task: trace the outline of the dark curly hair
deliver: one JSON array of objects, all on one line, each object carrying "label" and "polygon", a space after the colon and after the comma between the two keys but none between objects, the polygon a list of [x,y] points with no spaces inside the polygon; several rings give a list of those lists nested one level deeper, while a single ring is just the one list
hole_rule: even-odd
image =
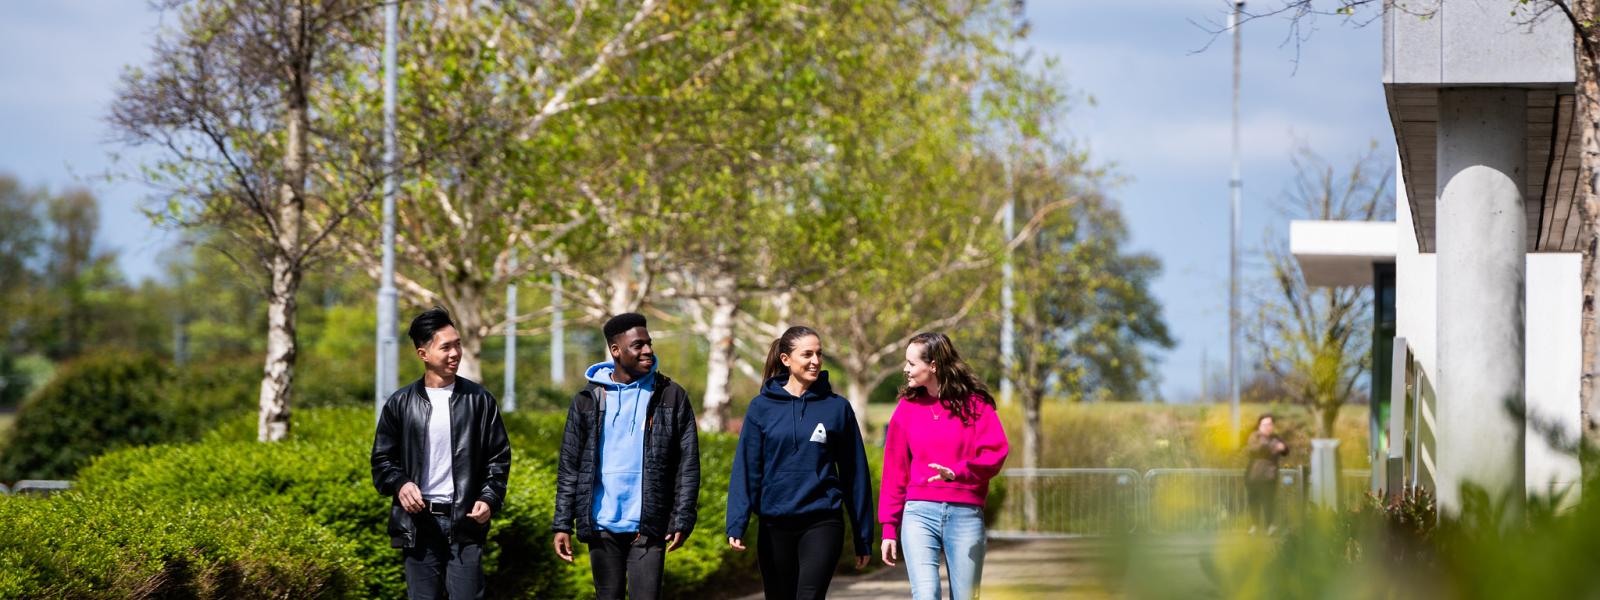
[{"label": "dark curly hair", "polygon": [[[921,346],[921,359],[935,367],[935,377],[939,384],[940,392],[938,399],[942,406],[961,419],[964,424],[969,424],[977,417],[973,399],[974,395],[993,408],[996,403],[986,386],[974,373],[961,357],[948,336],[938,332],[927,332],[916,335],[908,342],[908,346]],[[908,398],[927,394],[927,390],[921,386],[913,388],[908,384],[899,390],[900,397]]]}]

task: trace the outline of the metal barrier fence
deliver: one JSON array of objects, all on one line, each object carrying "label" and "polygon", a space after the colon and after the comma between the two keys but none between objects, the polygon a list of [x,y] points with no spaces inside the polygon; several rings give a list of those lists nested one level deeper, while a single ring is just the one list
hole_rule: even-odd
[{"label": "metal barrier fence", "polygon": [[[1141,475],[1133,469],[1006,469],[993,485],[1003,495],[989,534],[997,538],[1100,536],[1137,532],[1160,533],[1185,533],[1211,531],[1241,522],[1246,516],[1246,495],[1242,470],[1197,468],[1152,469]],[[1298,519],[1304,515],[1306,500],[1304,471],[1298,468],[1280,469],[1276,484],[1275,505],[1279,523]],[[1364,480],[1359,489],[1367,489]]]},{"label": "metal barrier fence", "polygon": [[1132,531],[1137,519],[1136,511],[1140,500],[1141,477],[1136,470],[1110,468],[1084,469],[1008,469],[1003,472],[1004,497],[993,526],[994,530],[1011,532],[1013,537],[1027,537],[1033,535],[1109,535]]},{"label": "metal barrier fence", "polygon": [[69,490],[72,486],[71,481],[55,480],[21,480],[8,487],[0,483],[0,494],[9,495],[23,495],[48,496]]}]

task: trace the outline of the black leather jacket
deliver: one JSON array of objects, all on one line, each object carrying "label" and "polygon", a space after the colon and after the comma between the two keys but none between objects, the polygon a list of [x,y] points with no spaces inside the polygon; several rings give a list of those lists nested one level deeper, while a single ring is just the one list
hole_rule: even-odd
[{"label": "black leather jacket", "polygon": [[[647,405],[641,480],[641,506],[640,535],[659,538],[675,532],[690,535],[696,522],[699,479],[698,434],[692,407],[683,388],[657,372],[655,389]],[[592,542],[596,535],[593,519],[594,491],[600,476],[601,425],[605,422],[603,389],[591,382],[574,397],[568,413],[559,457],[553,531],[573,533],[583,542]]]},{"label": "black leather jacket", "polygon": [[[452,542],[462,539],[484,543],[488,527],[487,523],[480,525],[465,516],[474,503],[481,500],[489,505],[492,515],[499,514],[506,492],[512,453],[495,398],[480,385],[458,376],[450,399],[454,492]],[[378,421],[371,456],[373,482],[379,494],[392,497],[388,530],[393,547],[411,548],[417,539],[411,513],[404,512],[396,496],[405,483],[418,481],[427,465],[426,440],[432,405],[426,394],[423,381],[419,380],[398,390],[387,399]]]}]

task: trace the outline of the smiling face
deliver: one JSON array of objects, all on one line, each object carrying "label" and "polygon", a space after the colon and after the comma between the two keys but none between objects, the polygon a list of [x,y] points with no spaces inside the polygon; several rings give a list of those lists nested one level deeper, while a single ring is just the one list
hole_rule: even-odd
[{"label": "smiling face", "polygon": [[617,335],[612,341],[609,348],[612,357],[617,367],[634,378],[642,377],[648,374],[655,365],[656,361],[653,351],[652,340],[646,328],[641,326],[632,328]]},{"label": "smiling face", "polygon": [[446,379],[453,378],[458,370],[463,353],[460,337],[455,328],[447,325],[438,329],[428,343],[416,349],[417,354],[424,362],[427,370]]},{"label": "smiling face", "polygon": [[796,340],[790,353],[780,354],[780,360],[789,371],[791,379],[806,388],[820,376],[822,363],[820,341],[817,336],[806,336]]},{"label": "smiling face", "polygon": [[905,355],[905,362],[903,370],[909,388],[921,387],[927,390],[932,390],[937,386],[936,375],[936,369],[933,364],[925,360],[925,345],[913,343],[906,348]]}]

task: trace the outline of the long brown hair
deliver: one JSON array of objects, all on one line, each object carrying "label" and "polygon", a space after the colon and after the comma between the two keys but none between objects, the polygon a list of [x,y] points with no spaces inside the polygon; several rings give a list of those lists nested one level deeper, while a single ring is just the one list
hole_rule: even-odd
[{"label": "long brown hair", "polygon": [[795,345],[798,341],[806,337],[817,337],[820,341],[820,335],[814,330],[805,326],[791,326],[772,342],[767,357],[764,369],[763,380],[767,380],[780,375],[787,375],[790,370],[781,362],[781,355],[792,353]]},{"label": "long brown hair", "polygon": [[[935,366],[935,377],[939,384],[940,392],[938,399],[941,405],[951,413],[956,415],[967,425],[976,417],[976,407],[972,405],[974,396],[993,407],[995,403],[993,397],[986,386],[974,373],[961,357],[948,336],[938,332],[917,333],[907,345],[921,345],[921,360]],[[899,390],[899,396],[908,398],[927,394],[926,388],[920,386],[913,388],[908,383]]]}]

